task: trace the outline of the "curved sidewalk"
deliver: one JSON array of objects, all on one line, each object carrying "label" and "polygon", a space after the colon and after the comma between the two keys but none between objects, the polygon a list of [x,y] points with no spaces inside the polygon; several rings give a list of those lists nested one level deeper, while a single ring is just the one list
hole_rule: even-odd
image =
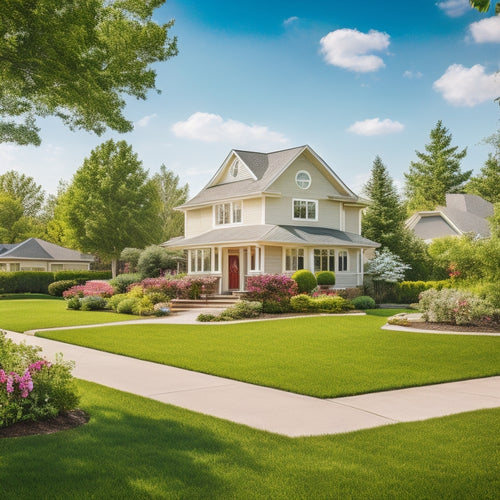
[{"label": "curved sidewalk", "polygon": [[469,411],[500,406],[500,376],[354,396],[331,399],[320,399],[154,363],[37,337],[7,331],[7,337],[15,341],[40,346],[46,358],[53,359],[56,353],[62,352],[66,360],[74,360],[76,365],[73,373],[76,377],[194,411],[247,425],[254,428],[292,437],[342,433],[400,422],[421,420]]}]

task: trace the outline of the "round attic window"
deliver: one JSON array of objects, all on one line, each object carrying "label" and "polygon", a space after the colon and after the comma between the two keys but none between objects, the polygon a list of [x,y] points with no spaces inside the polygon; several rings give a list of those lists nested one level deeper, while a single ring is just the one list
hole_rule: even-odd
[{"label": "round attic window", "polygon": [[307,189],[310,187],[311,183],[311,179],[310,174],[306,171],[298,171],[295,178],[297,186],[302,189]]},{"label": "round attic window", "polygon": [[230,173],[233,177],[237,177],[239,168],[239,161],[240,160],[236,159],[232,162],[230,169]]}]

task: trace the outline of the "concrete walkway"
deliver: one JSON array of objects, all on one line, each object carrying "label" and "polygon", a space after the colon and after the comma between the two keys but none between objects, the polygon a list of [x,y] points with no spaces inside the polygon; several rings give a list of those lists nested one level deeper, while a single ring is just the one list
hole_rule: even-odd
[{"label": "concrete walkway", "polygon": [[74,360],[76,364],[73,374],[79,378],[209,415],[225,419],[259,429],[292,437],[342,433],[400,422],[415,421],[457,413],[500,406],[500,377],[494,377],[332,399],[320,399],[254,385],[237,381],[112,354],[23,334],[8,332],[7,336],[16,342],[24,341],[28,344],[42,347],[44,356],[52,360],[56,353],[62,352],[66,360]]}]

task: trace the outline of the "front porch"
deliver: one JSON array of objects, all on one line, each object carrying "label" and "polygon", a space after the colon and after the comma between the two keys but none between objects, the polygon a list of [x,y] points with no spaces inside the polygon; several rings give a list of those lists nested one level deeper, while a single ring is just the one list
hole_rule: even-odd
[{"label": "front porch", "polygon": [[363,248],[290,247],[253,244],[248,245],[214,246],[199,248],[187,249],[188,274],[208,275],[219,277],[218,294],[225,294],[246,290],[248,277],[264,274],[285,274],[291,276],[297,269],[308,269],[314,272],[325,270],[335,271],[336,277],[336,283],[335,288],[349,288],[363,285]]}]

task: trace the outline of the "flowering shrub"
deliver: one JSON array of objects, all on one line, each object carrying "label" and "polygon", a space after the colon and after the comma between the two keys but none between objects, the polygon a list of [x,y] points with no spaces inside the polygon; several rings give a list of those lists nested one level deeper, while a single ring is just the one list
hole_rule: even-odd
[{"label": "flowering shrub", "polygon": [[296,281],[284,275],[278,274],[268,274],[248,278],[247,283],[247,298],[250,300],[257,300],[263,302],[284,302],[288,303],[292,297],[298,293],[298,286]]},{"label": "flowering shrub", "polygon": [[83,285],[76,285],[65,291],[62,294],[64,298],[69,298],[75,296],[84,297],[88,296],[92,296],[109,297],[113,295],[114,291],[113,287],[106,281],[96,280],[88,281]]},{"label": "flowering shrub", "polygon": [[18,421],[31,420],[36,420],[53,417],[63,411],[75,408],[78,403],[78,398],[71,374],[73,363],[63,362],[59,355],[54,364],[40,358],[39,353],[41,349],[23,344],[18,345],[6,338],[5,333],[0,332],[0,427],[6,427]]},{"label": "flowering shrub", "polygon": [[167,277],[151,278],[147,278],[141,281],[140,285],[147,294],[157,291],[163,292],[169,299],[177,298],[188,299],[198,299],[202,295],[215,293],[218,281],[218,278],[212,277],[187,276],[182,278],[171,278]]},{"label": "flowering shrub", "polygon": [[424,319],[430,322],[440,322],[461,325],[485,325],[494,323],[498,323],[500,316],[500,311],[486,301],[471,293],[462,290],[450,289],[443,289],[439,291],[434,289],[429,289],[420,295],[419,309],[422,310]]}]

